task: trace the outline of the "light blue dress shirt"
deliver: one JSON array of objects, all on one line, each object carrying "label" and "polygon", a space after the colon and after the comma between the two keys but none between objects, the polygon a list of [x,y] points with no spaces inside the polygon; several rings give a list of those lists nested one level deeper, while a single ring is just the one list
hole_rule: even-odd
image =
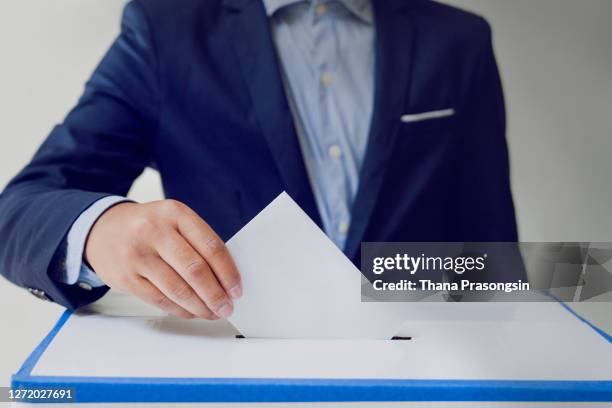
[{"label": "light blue dress shirt", "polygon": [[[294,117],[294,121],[306,167],[326,234],[340,249],[344,247],[351,220],[351,209],[358,188],[360,171],[366,150],[373,107],[374,92],[375,32],[373,11],[370,0],[262,0],[270,20],[273,39],[280,59],[285,88]],[[85,288],[104,285],[99,279],[82,261],[85,242],[90,229],[101,214],[111,206],[127,199],[113,196],[98,201],[81,214],[68,233],[64,246],[66,252],[65,266],[55,277],[63,283],[80,285]]]}]

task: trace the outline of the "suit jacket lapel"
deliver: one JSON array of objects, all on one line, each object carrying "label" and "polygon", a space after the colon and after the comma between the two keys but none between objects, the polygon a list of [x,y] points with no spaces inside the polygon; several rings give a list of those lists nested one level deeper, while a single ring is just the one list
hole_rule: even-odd
[{"label": "suit jacket lapel", "polygon": [[353,207],[351,226],[347,240],[345,252],[349,258],[353,258],[359,249],[362,238],[365,232],[376,204],[391,153],[397,136],[410,81],[412,62],[412,53],[414,37],[413,27],[407,7],[409,2],[402,0],[382,0],[373,2],[376,19],[376,50],[375,97],[373,115],[367,150],[360,176],[360,183]]},{"label": "suit jacket lapel", "polygon": [[261,0],[224,0],[225,28],[236,53],[245,82],[253,104],[254,111],[288,193],[317,224],[321,225],[320,217],[306,170],[291,113],[283,86],[279,63],[269,28],[269,21]]}]

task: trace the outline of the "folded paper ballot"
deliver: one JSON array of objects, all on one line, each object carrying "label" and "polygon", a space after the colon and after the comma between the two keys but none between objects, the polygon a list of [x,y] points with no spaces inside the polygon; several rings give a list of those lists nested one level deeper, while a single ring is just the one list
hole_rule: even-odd
[{"label": "folded paper ballot", "polygon": [[243,297],[235,301],[234,314],[228,319],[245,337],[288,338],[338,338],[389,339],[397,332],[405,318],[397,306],[385,303],[361,302],[361,273],[308,216],[284,191],[248,224],[226,243],[242,276]]}]

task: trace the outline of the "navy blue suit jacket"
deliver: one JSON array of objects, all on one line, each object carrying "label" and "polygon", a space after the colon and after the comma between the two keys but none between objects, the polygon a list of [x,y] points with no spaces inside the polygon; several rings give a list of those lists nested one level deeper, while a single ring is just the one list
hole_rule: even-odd
[{"label": "navy blue suit jacket", "polygon": [[[81,99],[62,124],[55,127],[29,164],[15,177],[0,197],[0,270],[5,277],[19,285],[44,291],[53,300],[71,308],[96,300],[105,290],[87,291],[55,282],[48,274],[57,259],[56,251],[75,219],[92,203],[107,195],[126,195],[134,179],[149,165],[161,172],[165,194],[190,206],[227,240],[282,191],[286,190],[316,222],[320,222],[284,90],[264,8],[259,0],[134,0],[125,9],[121,33],[91,77]],[[516,241],[517,235],[510,188],[503,97],[488,24],[478,16],[427,0],[374,0],[377,23],[374,115],[345,252],[357,265],[361,241]],[[400,122],[401,115],[449,108],[456,109],[453,117],[410,123]]]}]

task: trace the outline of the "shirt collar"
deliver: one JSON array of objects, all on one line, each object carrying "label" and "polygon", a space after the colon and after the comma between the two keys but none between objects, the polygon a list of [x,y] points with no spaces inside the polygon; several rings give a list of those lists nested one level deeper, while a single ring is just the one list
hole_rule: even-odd
[{"label": "shirt collar", "polygon": [[[370,24],[372,24],[374,20],[371,0],[336,0],[342,4],[353,14],[362,20]],[[306,1],[307,0],[263,0],[264,6],[268,17],[272,17],[278,10],[288,6]]]}]

